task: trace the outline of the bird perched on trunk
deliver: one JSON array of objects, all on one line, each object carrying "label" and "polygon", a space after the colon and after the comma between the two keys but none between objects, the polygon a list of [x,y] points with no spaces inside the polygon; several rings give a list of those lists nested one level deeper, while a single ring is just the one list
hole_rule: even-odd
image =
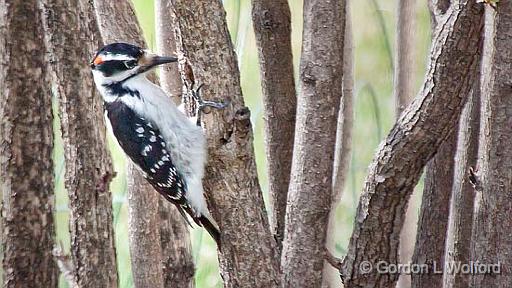
[{"label": "bird perched on trunk", "polygon": [[[95,83],[103,98],[107,121],[120,146],[147,180],[158,192],[175,205],[188,222],[185,212],[199,225],[204,227],[218,244],[220,235],[217,225],[209,214],[203,192],[202,180],[207,156],[203,131],[175,105],[162,89],[147,79],[145,73],[160,65],[177,61],[177,57],[165,57],[152,54],[136,46],[124,43],[112,43],[100,49],[90,63]],[[205,107],[224,108],[223,104],[202,100],[197,89],[193,94],[197,102],[198,114]]]}]

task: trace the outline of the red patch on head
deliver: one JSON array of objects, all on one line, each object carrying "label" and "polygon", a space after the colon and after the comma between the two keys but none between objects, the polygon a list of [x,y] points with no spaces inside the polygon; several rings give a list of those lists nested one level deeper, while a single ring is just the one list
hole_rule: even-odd
[{"label": "red patch on head", "polygon": [[93,62],[94,65],[99,65],[103,63],[104,61],[103,57],[100,55],[99,55],[96,57],[95,58]]}]

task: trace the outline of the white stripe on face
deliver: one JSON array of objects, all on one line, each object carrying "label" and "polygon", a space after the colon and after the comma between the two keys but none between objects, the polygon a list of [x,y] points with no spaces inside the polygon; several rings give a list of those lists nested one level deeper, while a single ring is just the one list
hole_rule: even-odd
[{"label": "white stripe on face", "polygon": [[102,56],[102,60],[103,62],[115,60],[119,61],[134,60],[138,60],[135,58],[127,55],[121,54],[113,54],[109,53],[107,54],[103,54]]}]

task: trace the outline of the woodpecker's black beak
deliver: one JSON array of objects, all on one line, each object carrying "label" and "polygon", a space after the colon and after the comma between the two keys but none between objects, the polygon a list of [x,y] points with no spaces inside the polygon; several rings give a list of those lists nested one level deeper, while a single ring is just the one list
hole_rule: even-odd
[{"label": "woodpecker's black beak", "polygon": [[138,62],[139,66],[141,67],[139,71],[140,73],[145,72],[159,65],[170,63],[178,61],[178,58],[170,56],[160,56],[152,54],[146,54],[141,57]]}]

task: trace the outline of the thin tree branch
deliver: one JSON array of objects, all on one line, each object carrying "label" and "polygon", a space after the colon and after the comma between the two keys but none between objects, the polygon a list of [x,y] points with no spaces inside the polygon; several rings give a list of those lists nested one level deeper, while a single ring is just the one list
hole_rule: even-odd
[{"label": "thin tree branch", "polygon": [[512,265],[512,239],[510,235],[512,228],[511,216],[512,212],[511,192],[512,188],[512,128],[511,122],[512,116],[511,78],[512,72],[512,52],[510,48],[512,44],[512,1],[490,1],[486,5],[484,45],[483,52],[481,79],[481,121],[479,138],[478,163],[478,173],[475,180],[477,189],[474,206],[475,212],[473,220],[471,260],[481,263],[492,264],[500,270],[495,268],[486,273],[477,273],[472,276],[471,287],[508,287],[512,281],[511,269]]},{"label": "thin tree branch", "polygon": [[358,206],[354,230],[350,242],[347,255],[344,260],[344,267],[347,272],[345,276],[345,287],[368,286],[392,287],[398,279],[398,274],[380,273],[375,269],[366,274],[359,269],[364,260],[375,266],[380,260],[395,265],[398,261],[399,238],[409,198],[426,164],[432,157],[443,141],[452,131],[470,90],[479,53],[479,36],[483,27],[482,5],[470,0],[466,0],[449,10],[440,31],[434,38],[429,69],[423,88],[412,104],[407,108],[394,126],[386,139],[382,142],[370,168]]},{"label": "thin tree branch", "polygon": [[[454,186],[453,184],[445,253],[445,267],[454,263],[470,263],[471,259],[471,238],[475,191],[469,180],[469,173],[470,167],[475,167],[477,161],[480,118],[480,81],[475,81],[469,100],[466,104],[460,120],[457,151],[455,159]],[[469,287],[471,276],[463,273],[444,273],[444,287],[462,288]]]},{"label": "thin tree branch", "polygon": [[263,93],[265,129],[265,142],[268,174],[269,180],[269,191],[271,211],[271,221],[272,231],[281,249],[283,240],[287,197],[290,178],[295,127],[295,120],[297,99],[295,93],[291,39],[290,11],[287,0],[252,0],[252,18],[259,54],[260,73]]},{"label": "thin tree branch", "polygon": [[[156,40],[158,53],[165,55],[177,55],[175,29],[171,14],[172,6],[171,0],[156,0],[155,3]],[[183,86],[180,76],[179,70],[177,65],[164,65],[160,67],[160,83],[162,87],[171,97],[176,105],[181,104],[181,98]]]},{"label": "thin tree branch", "polygon": [[332,211],[333,188],[333,177],[337,122],[342,94],[344,38],[345,26],[345,1],[305,0],[304,5],[304,27],[300,74],[300,88],[301,94],[298,98],[297,120],[291,179],[288,200],[282,262],[283,278],[282,287],[321,287],[324,261],[324,252],[327,242],[327,233],[329,222],[329,215]]},{"label": "thin tree branch", "polygon": [[[327,233],[326,247],[331,251],[335,249],[336,243],[336,209],[341,199],[345,185],[351,158],[353,120],[354,116],[353,107],[353,88],[354,90],[353,56],[352,27],[350,13],[349,1],[346,1],[345,33],[344,38],[343,67],[342,92],[342,97],[337,122],[336,141],[333,172],[333,181],[332,202]],[[342,284],[339,271],[335,270],[329,265],[324,264],[323,287],[338,287]]]}]

